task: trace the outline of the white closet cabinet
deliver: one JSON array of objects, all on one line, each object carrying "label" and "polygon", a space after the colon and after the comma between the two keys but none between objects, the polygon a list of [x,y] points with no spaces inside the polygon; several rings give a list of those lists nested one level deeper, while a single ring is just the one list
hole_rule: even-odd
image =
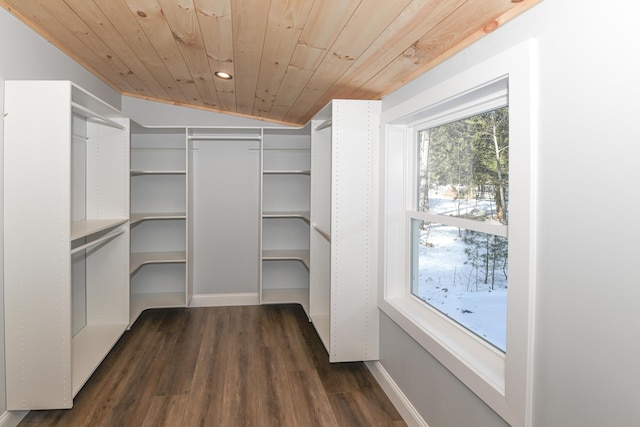
[{"label": "white closet cabinet", "polygon": [[7,409],[12,410],[70,408],[76,394],[129,325],[129,121],[116,110],[68,81],[5,81],[4,154],[4,289]]},{"label": "white closet cabinet", "polygon": [[182,127],[173,128],[151,127],[143,127],[133,123],[131,133],[131,255],[130,261],[131,287],[131,324],[135,321],[142,311],[149,308],[172,307],[183,307],[189,304],[191,295],[187,272],[187,170],[186,129]]},{"label": "white closet cabinet", "polygon": [[310,317],[329,354],[330,362],[373,360],[378,359],[378,317],[375,255],[376,217],[374,159],[379,139],[380,101],[334,100],[312,120],[311,167],[310,298]]},{"label": "white closet cabinet", "polygon": [[310,138],[309,127],[297,129],[264,128],[262,149],[261,236],[262,247],[260,285],[261,303],[299,303],[309,314],[309,261],[310,181]]}]

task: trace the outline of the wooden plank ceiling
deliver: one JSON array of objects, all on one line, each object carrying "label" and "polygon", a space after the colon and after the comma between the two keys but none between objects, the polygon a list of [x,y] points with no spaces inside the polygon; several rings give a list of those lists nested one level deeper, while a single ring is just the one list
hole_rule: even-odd
[{"label": "wooden plank ceiling", "polygon": [[[114,88],[125,95],[296,125],[304,124],[331,99],[379,99],[436,65],[541,0],[0,0],[1,5]],[[234,77],[230,80],[215,78],[214,71],[225,71]]]}]

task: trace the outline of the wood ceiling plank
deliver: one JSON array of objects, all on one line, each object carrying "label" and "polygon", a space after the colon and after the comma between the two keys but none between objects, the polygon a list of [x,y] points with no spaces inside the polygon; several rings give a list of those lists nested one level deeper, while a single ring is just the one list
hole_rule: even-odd
[{"label": "wood ceiling plank", "polygon": [[[231,5],[231,0],[194,0],[197,16],[210,69],[214,71],[222,71],[234,75],[233,47]],[[236,111],[235,85],[237,79],[227,80],[217,79],[215,85],[220,109],[226,111]]]},{"label": "wood ceiling plank", "polygon": [[36,2],[21,2],[17,0],[3,2],[3,6],[12,13],[19,17],[51,42],[103,80],[121,91],[136,91],[129,81],[121,74],[122,70],[116,70],[104,51],[96,51],[85,44],[85,40],[80,40],[76,34],[69,30],[51,13]]},{"label": "wood ceiling plank", "polygon": [[[141,95],[160,98],[168,98],[167,92],[162,88],[133,51],[130,48],[118,31],[114,28],[109,20],[92,1],[80,0],[64,0],[64,2],[75,14],[83,23],[91,34],[91,39],[96,38],[113,52],[112,56],[120,61],[124,66],[130,70],[143,86],[138,92]],[[44,3],[48,5],[54,5],[56,2],[45,1]],[[66,16],[71,16],[71,13],[61,12]]]},{"label": "wood ceiling plank", "polygon": [[162,60],[165,66],[188,100],[188,103],[198,106],[204,106],[204,103],[195,84],[195,81],[183,58],[182,53],[177,45],[170,27],[164,18],[161,7],[156,0],[126,0],[126,4],[134,17],[159,56]]},{"label": "wood ceiling plank", "polygon": [[314,1],[306,0],[272,0],[270,9],[259,74],[253,111],[254,115],[264,117],[268,116],[282,82],[284,76],[312,7]]},{"label": "wood ceiling plank", "polygon": [[[329,90],[311,107],[310,111],[318,111],[332,99],[347,99],[352,98],[352,93],[376,75],[383,68],[392,62],[417,41],[468,0],[413,0],[367,49]],[[371,98],[377,95],[370,95]]]},{"label": "wood ceiling plank", "polygon": [[284,121],[284,118],[300,93],[313,74],[313,71],[301,69],[290,65],[288,67],[277,95],[269,114],[269,119],[274,120]]},{"label": "wood ceiling plank", "polygon": [[[300,37],[299,43],[301,47],[306,47],[315,48],[318,56],[323,56],[334,43],[352,17],[362,0],[317,0],[314,4],[308,20]],[[299,68],[310,70],[315,70],[320,63],[322,58],[314,57],[312,50],[303,54],[302,58],[294,58],[292,64]],[[302,59],[301,62],[296,61]]]},{"label": "wood ceiling plank", "polygon": [[162,8],[163,15],[172,31],[176,42],[181,52],[187,67],[190,71],[204,104],[213,108],[219,108],[220,106],[216,90],[213,73],[210,67],[196,14],[195,6],[192,0],[158,0]]},{"label": "wood ceiling plank", "polygon": [[269,118],[283,121],[287,113],[307,84],[311,77],[326,55],[329,49],[338,37],[358,6],[361,0],[325,0],[323,1],[315,1],[303,30],[300,36],[282,83],[272,107]]},{"label": "wood ceiling plank", "polygon": [[403,85],[452,56],[525,10],[542,0],[528,0],[518,3],[513,3],[509,0],[487,0],[480,2],[468,1],[430,31],[358,89],[351,93],[351,97],[375,96],[382,97]]},{"label": "wood ceiling plank", "polygon": [[187,98],[157,53],[153,45],[142,30],[124,1],[125,0],[93,0],[93,2],[110,22],[112,30],[120,34],[121,38],[128,46],[122,48],[128,51],[128,56],[133,54],[146,68],[162,88],[167,95],[157,97],[167,101],[184,104],[188,102]]},{"label": "wood ceiling plank", "polygon": [[239,113],[251,115],[253,111],[253,107],[262,57],[262,51],[269,14],[270,0],[257,1],[247,0],[232,0],[233,32],[234,48],[235,80],[242,83],[236,86],[236,108]]},{"label": "wood ceiling plank", "polygon": [[149,95],[150,93],[145,84],[131,68],[131,67],[122,60],[115,49],[111,45],[104,42],[71,7],[63,0],[35,0],[39,7],[49,12],[53,16],[68,30],[90,49],[97,53],[100,58],[102,58],[103,66],[110,67],[116,71],[134,90],[134,92],[140,95]]},{"label": "wood ceiling plank", "polygon": [[285,117],[285,121],[299,122],[309,115],[309,111],[317,102],[339,79],[407,6],[411,0],[396,0],[392,2],[381,2],[377,0],[363,0],[358,7],[334,43],[297,99],[291,110]]}]

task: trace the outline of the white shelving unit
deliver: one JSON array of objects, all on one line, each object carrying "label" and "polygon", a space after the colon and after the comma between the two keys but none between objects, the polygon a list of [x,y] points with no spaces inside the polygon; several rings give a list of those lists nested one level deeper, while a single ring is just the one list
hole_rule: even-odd
[{"label": "white shelving unit", "polygon": [[4,282],[7,409],[15,410],[70,408],[74,397],[129,325],[129,176],[129,121],[121,113],[68,81],[5,81],[4,164]]},{"label": "white shelving unit", "polygon": [[178,127],[143,127],[133,123],[131,137],[131,227],[130,284],[131,300],[130,320],[131,325],[145,309],[165,307],[183,307],[188,305],[191,293],[188,280],[187,219],[187,170],[186,129]]},{"label": "white shelving unit", "polygon": [[260,289],[261,303],[299,303],[309,314],[309,225],[310,221],[309,200],[311,167],[310,134],[308,127],[300,129],[264,129],[264,134],[261,152],[262,173],[261,194],[261,248]]},{"label": "white shelving unit", "polygon": [[206,305],[300,303],[315,326],[333,362],[377,359],[378,355],[378,313],[376,302],[375,232],[376,220],[373,169],[378,138],[380,105],[377,101],[333,101],[305,128],[240,128],[144,127],[131,123],[118,111],[69,82],[7,81],[5,89],[4,245],[7,405],[9,410],[71,408],[74,397],[124,331],[148,308]]},{"label": "white shelving unit", "polygon": [[311,169],[313,173],[311,177],[310,284],[310,317],[329,354],[330,362],[373,360],[378,359],[378,321],[376,268],[375,261],[376,210],[373,172],[375,152],[379,139],[380,101],[334,100],[311,121]]}]

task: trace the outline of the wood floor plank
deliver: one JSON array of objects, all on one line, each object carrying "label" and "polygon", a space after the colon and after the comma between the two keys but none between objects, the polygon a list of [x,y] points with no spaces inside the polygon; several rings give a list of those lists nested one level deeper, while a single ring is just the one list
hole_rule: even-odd
[{"label": "wood floor plank", "polygon": [[266,305],[262,306],[158,309],[143,312],[131,329],[126,332],[74,400],[74,407],[69,410],[31,411],[19,425],[24,427],[43,426],[59,427],[114,426],[293,426],[317,427],[349,426],[406,426],[399,414],[363,363],[329,363],[326,351],[301,307],[297,305]]},{"label": "wood floor plank", "polygon": [[227,342],[227,367],[224,384],[224,391],[222,399],[221,425],[230,425],[259,426],[257,415],[256,372],[256,365],[253,357],[259,344],[254,341],[258,335],[255,330],[256,323],[254,307],[239,307],[238,310],[233,310],[232,315],[230,333]]},{"label": "wood floor plank", "polygon": [[360,423],[364,423],[360,425],[374,426],[377,425],[376,420],[374,419],[365,411],[357,393],[350,392],[342,393],[333,393],[329,394],[329,399],[339,424],[339,425],[344,426],[357,425]]},{"label": "wood floor plank", "polygon": [[315,369],[315,366],[307,345],[300,329],[300,325],[308,322],[305,316],[300,316],[300,310],[296,310],[297,306],[293,305],[282,305],[280,306],[272,306],[268,317],[272,320],[271,328],[275,328],[268,335],[277,341],[272,345],[277,346],[279,352],[285,360],[286,370],[295,371]]},{"label": "wood floor plank", "polygon": [[153,398],[146,414],[142,427],[160,427],[164,426],[169,427],[181,426],[184,412],[187,404],[188,395],[168,395],[166,396],[157,396]]},{"label": "wood floor plank", "polygon": [[124,364],[131,364],[131,371],[127,377],[123,379],[124,388],[122,393],[114,397],[115,402],[103,418],[106,425],[141,425],[144,421],[149,406],[156,393],[156,388],[167,363],[166,353],[172,348],[176,340],[176,335],[167,333],[162,327],[167,318],[173,318],[175,313],[168,311],[159,320],[158,330],[152,335],[141,353],[120,362]]},{"label": "wood floor plank", "polygon": [[183,421],[180,425],[187,426],[210,426],[220,425],[220,417],[222,410],[222,400],[219,396],[223,396],[227,357],[225,336],[228,334],[229,322],[228,308],[224,307],[207,310],[206,324],[204,330],[203,342],[199,353],[190,394],[185,411]]},{"label": "wood floor plank", "polygon": [[270,426],[295,425],[295,408],[292,394],[288,386],[285,365],[279,349],[265,346],[260,349],[256,359],[257,385],[257,415],[262,426]]},{"label": "wood floor plank", "polygon": [[296,396],[297,418],[297,425],[302,426],[309,426],[326,427],[339,426],[332,407],[321,381],[315,370],[309,371],[289,372],[288,376],[292,394]]},{"label": "wood floor plank", "polygon": [[197,309],[192,310],[185,310],[184,316],[184,320],[177,334],[176,341],[167,355],[167,362],[156,391],[157,395],[185,395],[189,393],[196,367],[197,360],[203,338],[203,326],[205,325],[206,311]]}]

